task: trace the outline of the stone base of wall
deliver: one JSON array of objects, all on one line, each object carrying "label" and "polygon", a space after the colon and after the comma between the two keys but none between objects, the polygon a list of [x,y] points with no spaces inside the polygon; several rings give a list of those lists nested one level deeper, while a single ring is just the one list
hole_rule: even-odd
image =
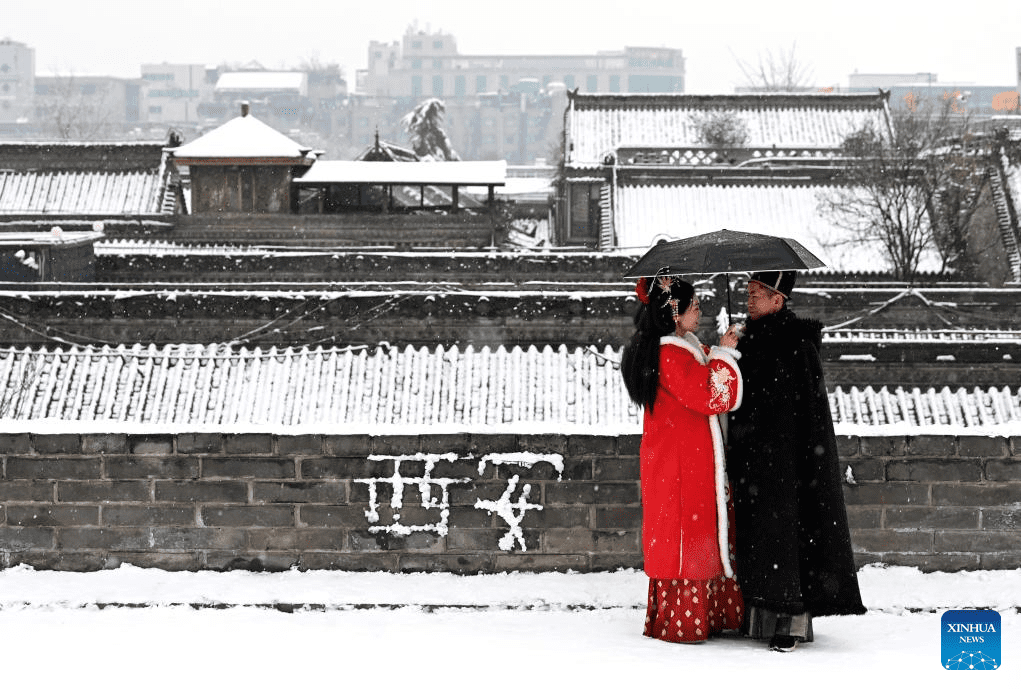
[{"label": "stone base of wall", "polygon": [[[251,570],[318,569],[450,572],[468,574],[521,570],[589,572],[641,567],[638,437],[475,435],[397,436],[285,436],[250,434],[106,435],[20,435],[0,435],[0,566],[26,564],[42,569],[85,571],[116,567],[123,563],[174,570]],[[841,437],[842,471],[851,470],[845,492],[857,562],[916,566],[924,570],[1021,568],[1021,439],[925,436],[905,438]]]}]

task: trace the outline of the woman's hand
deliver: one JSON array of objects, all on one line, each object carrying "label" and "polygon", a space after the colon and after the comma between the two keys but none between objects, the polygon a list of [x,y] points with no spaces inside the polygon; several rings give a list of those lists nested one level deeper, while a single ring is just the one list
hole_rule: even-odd
[{"label": "woman's hand", "polygon": [[743,326],[740,324],[732,324],[720,338],[720,346],[734,348],[736,347],[743,330]]}]

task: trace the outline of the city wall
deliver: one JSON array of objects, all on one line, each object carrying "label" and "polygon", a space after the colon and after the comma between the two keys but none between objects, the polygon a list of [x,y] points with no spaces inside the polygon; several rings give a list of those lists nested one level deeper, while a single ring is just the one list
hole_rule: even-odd
[{"label": "city wall", "polygon": [[[161,435],[0,434],[0,566],[27,564],[39,569],[85,571],[113,568],[125,563],[171,570],[227,570],[339,569],[405,572],[598,571],[641,567],[638,436],[483,435],[359,436],[188,433]],[[838,442],[856,562],[916,566],[923,571],[1021,568],[1021,438],[952,436],[884,437],[840,436]]]}]

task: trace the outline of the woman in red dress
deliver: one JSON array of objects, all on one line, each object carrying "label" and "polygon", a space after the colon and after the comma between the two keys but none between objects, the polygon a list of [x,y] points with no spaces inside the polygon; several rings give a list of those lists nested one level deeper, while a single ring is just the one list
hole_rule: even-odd
[{"label": "woman in red dress", "polygon": [[650,580],[645,635],[670,642],[700,642],[723,630],[738,629],[742,621],[743,601],[733,573],[732,507],[724,467],[724,413],[741,405],[742,381],[735,345],[738,339],[733,327],[720,337],[720,346],[704,347],[695,334],[702,313],[692,285],[675,277],[640,278],[636,291],[642,303],[635,317],[636,331],[623,353],[622,371],[631,400],[644,408],[644,431],[640,449],[644,569]]}]

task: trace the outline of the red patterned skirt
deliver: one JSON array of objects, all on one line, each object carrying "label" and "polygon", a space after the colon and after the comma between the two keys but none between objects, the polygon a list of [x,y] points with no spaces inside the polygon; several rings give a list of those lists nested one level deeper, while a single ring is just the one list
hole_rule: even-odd
[{"label": "red patterned skirt", "polygon": [[741,627],[744,607],[742,594],[735,579],[722,576],[708,580],[666,579],[650,579],[647,615],[643,635],[668,642],[690,643],[704,641],[711,635],[726,630],[736,630]]}]

